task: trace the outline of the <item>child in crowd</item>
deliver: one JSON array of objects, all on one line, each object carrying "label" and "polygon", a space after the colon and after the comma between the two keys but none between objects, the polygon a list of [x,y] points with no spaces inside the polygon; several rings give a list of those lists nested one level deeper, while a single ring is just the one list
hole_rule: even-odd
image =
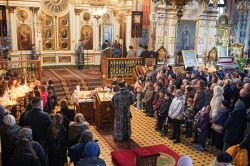
[{"label": "child in crowd", "polygon": [[192,136],[192,124],[194,117],[195,111],[193,107],[193,98],[187,98],[187,104],[185,108],[184,118],[186,125],[186,132],[183,132],[187,135],[186,138],[191,138]]},{"label": "child in crowd", "polygon": [[193,88],[190,86],[189,86],[185,88],[185,97],[186,99],[190,98],[194,98]]},{"label": "child in crowd", "polygon": [[204,151],[205,147],[207,134],[208,130],[209,115],[210,109],[211,111],[211,106],[209,105],[205,107],[203,107],[203,108],[200,112],[197,122],[195,124],[195,140],[191,142],[194,143],[198,143],[199,141],[200,145],[195,148],[200,151]]},{"label": "child in crowd", "polygon": [[158,119],[157,128],[160,130],[162,130],[162,126],[164,123],[164,130],[161,135],[162,137],[166,137],[167,136],[168,128],[168,114],[169,108],[171,104],[172,100],[172,96],[171,94],[167,92],[164,97],[164,100],[158,112],[158,116],[157,114]]},{"label": "child in crowd", "polygon": [[145,100],[143,100],[146,106],[146,109],[145,114],[146,112],[148,116],[152,117],[154,112],[153,111],[153,104],[154,92],[153,85],[150,81],[150,83],[148,83],[148,87],[145,92],[144,99]]},{"label": "child in crowd", "polygon": [[[155,110],[157,117],[159,114],[159,112],[158,112],[163,102],[165,93],[165,90],[160,90],[159,92],[159,96],[158,100],[157,100],[155,105],[154,106],[154,112]],[[160,131],[160,129],[156,128],[156,131]]]}]

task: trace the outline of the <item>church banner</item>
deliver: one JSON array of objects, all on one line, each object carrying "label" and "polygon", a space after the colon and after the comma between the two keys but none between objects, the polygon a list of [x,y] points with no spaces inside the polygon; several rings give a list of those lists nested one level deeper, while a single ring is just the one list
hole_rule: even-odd
[{"label": "church banner", "polygon": [[143,12],[137,11],[132,11],[132,21],[131,36],[132,38],[137,37],[135,38],[142,37],[142,33],[143,17]]},{"label": "church banner", "polygon": [[0,29],[1,27],[0,31],[0,35],[3,36],[7,36],[7,25],[6,14],[6,10],[5,6],[0,6],[0,19],[1,25]]}]

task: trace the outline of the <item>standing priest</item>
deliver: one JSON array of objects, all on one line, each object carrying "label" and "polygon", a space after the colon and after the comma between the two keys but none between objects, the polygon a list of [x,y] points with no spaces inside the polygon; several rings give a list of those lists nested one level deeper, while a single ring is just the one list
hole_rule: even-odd
[{"label": "standing priest", "polygon": [[120,141],[128,139],[131,137],[131,125],[130,120],[132,116],[131,117],[130,107],[134,102],[135,101],[135,97],[125,88],[125,86],[124,82],[119,82],[118,85],[119,91],[116,93],[115,94],[112,99],[112,103],[115,109],[114,129],[114,134],[113,132],[114,139]]},{"label": "standing priest", "polygon": [[84,61],[84,42],[83,44],[81,40],[78,40],[78,42],[75,49],[76,55],[76,62],[78,66],[78,69],[81,70],[83,69]]}]

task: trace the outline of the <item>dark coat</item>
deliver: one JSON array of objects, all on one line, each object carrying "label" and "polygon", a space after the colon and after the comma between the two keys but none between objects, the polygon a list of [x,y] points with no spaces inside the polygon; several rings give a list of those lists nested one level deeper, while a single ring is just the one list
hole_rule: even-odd
[{"label": "dark coat", "polygon": [[76,166],[106,166],[106,164],[104,160],[99,158],[100,157],[93,156],[95,157],[86,157],[82,158],[79,162],[77,162]]},{"label": "dark coat", "polygon": [[232,111],[231,108],[226,108],[226,109],[222,111],[219,115],[213,122],[215,124],[223,126],[224,124],[227,120],[229,116],[229,113]]},{"label": "dark coat", "polygon": [[172,99],[171,98],[167,100],[164,100],[158,112],[160,114],[161,114],[162,117],[167,117],[168,115],[170,104],[171,106]]},{"label": "dark coat", "polygon": [[41,142],[39,141],[44,141],[47,139],[47,135],[48,127],[49,127],[51,123],[51,119],[49,115],[50,114],[48,114],[44,112],[40,109],[36,108],[33,108],[31,111],[27,112],[24,116],[24,121],[26,126],[31,126],[32,130],[33,139],[36,141]]},{"label": "dark coat", "polygon": [[48,86],[48,90],[52,90],[53,92],[53,97],[56,98],[57,98],[57,95],[56,95],[54,87]]},{"label": "dark coat", "polygon": [[204,90],[200,91],[202,92],[199,92],[196,98],[195,103],[195,108],[203,108],[205,103],[205,96],[206,94]]},{"label": "dark coat", "polygon": [[232,106],[233,104],[233,107],[238,100],[240,96],[239,94],[241,89],[239,89],[237,87],[233,88],[232,94],[233,100]]},{"label": "dark coat", "polygon": [[209,112],[207,113],[206,114],[202,116],[200,115],[196,124],[197,129],[200,128],[201,130],[202,131],[198,134],[202,135],[202,137],[205,137],[207,135],[208,129],[209,116]]},{"label": "dark coat", "polygon": [[245,101],[246,109],[249,109],[250,105],[250,101],[249,103],[250,99],[250,89],[247,93],[247,95]]},{"label": "dark coat", "polygon": [[224,95],[224,100],[226,100],[230,102],[231,102],[232,94],[233,94],[232,87],[229,85],[228,85],[224,87],[224,92],[223,97]]},{"label": "dark coat", "polygon": [[69,148],[68,155],[70,158],[74,163],[75,166],[77,162],[81,160],[80,159],[84,157],[85,156],[84,154],[84,150],[87,143],[79,143]]},{"label": "dark coat", "polygon": [[213,97],[213,91],[209,90],[207,92],[206,90],[205,97],[205,102],[204,106],[210,105],[210,103]]},{"label": "dark coat", "polygon": [[35,141],[31,141],[31,144],[33,149],[36,153],[37,157],[38,157],[41,164],[41,166],[45,166],[49,165],[47,163],[47,159],[44,151],[39,143]]},{"label": "dark coat", "polygon": [[186,106],[185,109],[184,116],[186,121],[191,122],[194,120],[195,111],[193,107],[194,106]]},{"label": "dark coat", "polygon": [[27,153],[26,152],[24,159],[22,161],[14,160],[15,159],[11,160],[11,166],[41,166],[41,164],[39,160],[34,158],[32,155],[33,154]]},{"label": "dark coat", "polygon": [[223,129],[225,132],[224,138],[224,142],[225,142],[231,145],[235,145],[241,143],[244,137],[244,133],[246,125],[247,119],[244,102],[242,100],[237,103],[236,104],[234,110],[230,113],[228,118],[224,125],[223,124]]},{"label": "dark coat", "polygon": [[69,123],[72,121],[74,121],[75,114],[74,110],[66,108],[61,108],[61,110],[56,113],[59,113],[63,115],[63,124],[64,126],[68,131],[69,127]]}]

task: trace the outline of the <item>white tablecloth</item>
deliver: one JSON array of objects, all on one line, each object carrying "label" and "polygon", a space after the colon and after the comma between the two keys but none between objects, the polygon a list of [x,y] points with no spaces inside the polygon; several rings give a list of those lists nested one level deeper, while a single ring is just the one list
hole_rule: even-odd
[{"label": "white tablecloth", "polygon": [[93,102],[94,104],[94,108],[95,110],[95,105],[96,99],[89,98],[85,99],[79,99],[75,94],[74,92],[71,97],[71,101],[77,105],[79,106],[80,103]]}]

